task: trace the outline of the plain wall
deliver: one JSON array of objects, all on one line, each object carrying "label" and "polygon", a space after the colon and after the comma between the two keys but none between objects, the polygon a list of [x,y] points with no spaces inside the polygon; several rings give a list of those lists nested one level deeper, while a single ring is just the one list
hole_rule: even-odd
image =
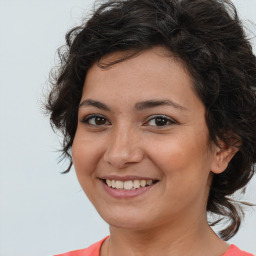
[{"label": "plain wall", "polygon": [[[68,29],[80,23],[81,19],[91,8],[93,1],[83,0],[47,0],[0,0],[0,30],[1,34],[0,47],[0,152],[0,256],[45,256],[85,247],[102,238],[108,234],[108,226],[101,219],[84,194],[77,181],[74,170],[65,175],[59,173],[64,170],[64,165],[58,164],[59,156],[58,151],[61,139],[51,131],[48,118],[43,115],[41,101],[46,90],[48,75],[56,57],[56,49],[64,43],[64,36]],[[240,232],[229,242],[236,244],[245,250],[256,253],[256,215],[255,210],[249,210]],[[256,0],[236,0],[234,2],[241,16],[245,20],[249,19],[256,23]],[[248,192],[243,199],[256,202],[256,180],[255,176],[248,188]],[[256,32],[249,22],[245,22],[252,31]]]}]

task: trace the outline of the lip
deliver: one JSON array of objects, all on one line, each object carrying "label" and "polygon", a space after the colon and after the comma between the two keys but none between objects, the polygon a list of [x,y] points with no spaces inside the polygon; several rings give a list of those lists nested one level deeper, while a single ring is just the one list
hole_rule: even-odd
[{"label": "lip", "polygon": [[[157,183],[152,183],[154,184],[144,187],[143,187],[133,190],[115,189],[110,187],[102,180],[100,180],[104,189],[107,194],[114,198],[119,199],[128,199],[137,197],[151,190]],[[121,181],[130,180],[132,179],[126,179],[127,177]],[[119,176],[119,179],[115,179],[117,180],[121,180]],[[142,178],[140,179],[144,179],[146,178]],[[137,177],[136,179],[138,179]]]}]

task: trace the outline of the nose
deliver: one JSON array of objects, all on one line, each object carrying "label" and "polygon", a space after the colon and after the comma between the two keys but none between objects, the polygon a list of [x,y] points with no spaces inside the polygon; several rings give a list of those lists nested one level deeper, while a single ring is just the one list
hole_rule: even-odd
[{"label": "nose", "polygon": [[124,128],[120,128],[113,132],[110,136],[106,150],[104,156],[104,161],[116,168],[121,169],[133,164],[141,162],[144,156],[144,153],[142,149],[140,141],[141,141],[140,136],[136,132],[131,129]]}]

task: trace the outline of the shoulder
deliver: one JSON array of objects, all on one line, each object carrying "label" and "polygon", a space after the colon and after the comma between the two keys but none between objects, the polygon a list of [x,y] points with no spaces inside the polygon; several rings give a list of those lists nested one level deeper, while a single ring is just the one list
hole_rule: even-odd
[{"label": "shoulder", "polygon": [[55,255],[56,256],[99,256],[100,254],[100,249],[103,243],[109,236],[106,237],[100,241],[97,242],[93,244],[87,248],[78,250],[72,251],[66,253]]},{"label": "shoulder", "polygon": [[228,250],[223,256],[254,256],[253,254],[240,250],[239,248],[232,244],[231,244]]}]

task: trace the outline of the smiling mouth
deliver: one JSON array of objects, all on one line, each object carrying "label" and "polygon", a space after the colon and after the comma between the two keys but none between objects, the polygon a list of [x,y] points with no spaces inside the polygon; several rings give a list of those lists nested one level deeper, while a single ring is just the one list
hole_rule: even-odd
[{"label": "smiling mouth", "polygon": [[147,187],[152,185],[158,182],[158,180],[154,180],[150,179],[146,180],[128,180],[124,181],[118,180],[102,179],[102,181],[109,187],[118,190],[135,190],[141,188]]}]

